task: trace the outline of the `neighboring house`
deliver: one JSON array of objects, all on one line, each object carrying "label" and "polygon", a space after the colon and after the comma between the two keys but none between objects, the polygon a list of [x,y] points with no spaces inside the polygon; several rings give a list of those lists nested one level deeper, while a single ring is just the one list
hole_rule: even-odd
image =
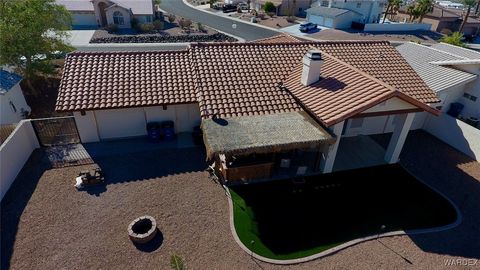
[{"label": "neighboring house", "polygon": [[311,0],[251,0],[250,4],[252,8],[258,11],[262,11],[266,2],[272,2],[276,8],[276,14],[282,16],[292,15],[302,17],[306,16],[306,11],[311,5],[313,1]]},{"label": "neighboring house", "polygon": [[397,49],[433,91],[435,91],[441,101],[439,105],[444,113],[449,110],[452,103],[460,103],[464,106],[461,112],[461,117],[466,118],[473,117],[480,118],[480,53],[475,51],[443,43],[436,44],[429,47],[415,43],[406,43],[397,47]]},{"label": "neighboring house", "polygon": [[112,24],[116,24],[121,28],[131,28],[131,19],[135,18],[141,23],[148,23],[153,21],[155,15],[154,10],[154,5],[152,0],[56,0],[57,3],[65,6],[67,10],[71,12],[73,18],[72,27],[75,29],[88,29],[102,27]]},{"label": "neighboring house", "polygon": [[0,125],[4,125],[16,123],[23,119],[27,117],[31,109],[27,104],[24,97],[20,84],[22,77],[19,75],[0,68]]},{"label": "neighboring house", "polygon": [[[208,158],[226,173],[228,169],[232,174],[231,181],[273,177],[277,168],[291,167],[298,174],[321,172],[327,173],[333,171],[337,152],[343,141],[359,135],[394,132],[386,150],[374,158],[389,163],[396,163],[409,130],[415,128],[414,115],[425,111],[438,116],[439,111],[429,105],[440,101],[395,48],[385,41],[349,41],[293,42],[292,38],[276,37],[256,42],[236,43],[193,43],[186,50],[149,52],[75,52],[67,56],[56,106],[56,111],[73,112],[82,142],[87,142],[146,135],[146,123],[152,121],[173,120],[177,132],[191,131],[194,126],[201,123]],[[373,153],[365,155],[359,142],[347,151],[352,159],[371,160]]]},{"label": "neighboring house", "polygon": [[386,0],[356,0],[352,1],[330,0],[326,1],[318,1],[313,4],[311,8],[307,10],[307,20],[314,23],[327,27],[341,29],[351,28],[352,22],[356,22],[364,24],[371,23],[378,23],[386,5]]},{"label": "neighboring house", "polygon": [[[438,5],[435,5],[432,10],[432,11],[426,14],[422,22],[424,23],[431,24],[431,30],[437,32],[442,32],[448,29],[453,32],[458,31],[463,21],[463,11],[459,10],[454,10],[445,8]],[[475,35],[477,34],[480,28],[480,20],[471,16],[470,16],[465,24],[463,32],[464,34]],[[410,17],[406,9],[406,6],[403,6],[398,12],[396,16],[401,20],[408,20]]]}]

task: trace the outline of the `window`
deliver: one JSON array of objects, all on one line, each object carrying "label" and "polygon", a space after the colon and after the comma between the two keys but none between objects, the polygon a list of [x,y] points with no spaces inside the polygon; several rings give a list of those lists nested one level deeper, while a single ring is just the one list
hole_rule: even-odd
[{"label": "window", "polygon": [[359,2],[356,4],[356,8],[359,8],[357,9],[361,8],[361,2]]},{"label": "window", "polygon": [[124,25],[124,21],[123,14],[120,12],[119,11],[115,11],[113,14],[113,18],[114,24],[120,25]]},{"label": "window", "polygon": [[149,16],[146,17],[146,22],[150,23],[151,21],[151,17]]},{"label": "window", "polygon": [[330,6],[329,5],[329,1],[322,1],[321,4],[321,6],[326,7]]},{"label": "window", "polygon": [[465,98],[470,100],[474,102],[477,100],[477,97],[469,94],[468,93],[464,93],[463,96]]},{"label": "window", "polygon": [[384,3],[383,2],[379,2],[378,4],[380,8],[383,8],[384,7]]},{"label": "window", "polygon": [[13,112],[16,113],[17,111],[16,107],[15,106],[12,101],[9,101],[9,103]]}]

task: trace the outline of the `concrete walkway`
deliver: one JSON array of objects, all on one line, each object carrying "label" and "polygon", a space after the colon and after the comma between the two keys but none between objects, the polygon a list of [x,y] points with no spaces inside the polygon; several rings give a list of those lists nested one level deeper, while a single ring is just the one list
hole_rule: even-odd
[{"label": "concrete walkway", "polygon": [[384,159],[385,153],[385,149],[368,136],[360,135],[352,137],[341,138],[334,165],[333,171],[339,171],[379,165],[386,164]]}]

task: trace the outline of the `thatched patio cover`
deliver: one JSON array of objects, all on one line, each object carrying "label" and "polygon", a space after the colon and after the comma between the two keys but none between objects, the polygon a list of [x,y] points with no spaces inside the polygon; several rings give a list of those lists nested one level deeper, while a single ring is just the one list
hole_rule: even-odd
[{"label": "thatched patio cover", "polygon": [[318,148],[323,144],[331,143],[333,139],[331,135],[315,122],[304,112],[288,112],[286,113],[252,116],[246,116],[216,119],[204,119],[202,122],[204,141],[207,151],[207,156],[210,160],[215,154],[224,154],[228,156],[235,155],[245,155],[253,153],[270,153],[298,149]]}]

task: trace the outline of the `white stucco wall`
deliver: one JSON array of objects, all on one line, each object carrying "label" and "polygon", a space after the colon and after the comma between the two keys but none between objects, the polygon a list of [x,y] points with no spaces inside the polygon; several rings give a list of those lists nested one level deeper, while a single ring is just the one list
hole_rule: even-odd
[{"label": "white stucco wall", "polygon": [[124,24],[122,25],[119,24],[118,27],[121,28],[131,28],[131,12],[128,11],[123,8],[116,6],[115,7],[111,7],[106,10],[107,24],[114,24],[113,13],[117,11],[121,13],[123,16],[124,20]]},{"label": "white stucco wall", "polygon": [[100,139],[109,139],[133,137],[146,135],[146,126],[145,113],[143,108],[129,108],[127,109],[103,110],[96,111],[94,112]]},{"label": "white stucco wall", "polygon": [[137,19],[139,23],[151,23],[153,20],[153,16],[149,15],[134,15],[133,17]]},{"label": "white stucco wall", "polygon": [[108,110],[88,111],[82,116],[80,112],[74,112],[76,123],[82,142],[93,142],[106,139],[113,139],[140,136],[146,135],[146,122],[158,121],[159,122],[167,120],[174,121],[176,133],[183,132],[191,132],[194,126],[200,125],[200,113],[198,104],[194,104],[168,105],[164,111],[164,106]]},{"label": "white stucco wall", "polygon": [[389,24],[385,24],[376,23],[372,24],[366,24],[364,30],[366,32],[387,31],[407,31],[424,30],[428,31],[431,27],[431,24],[419,23],[405,23]]},{"label": "white stucco wall", "polygon": [[29,120],[21,120],[7,140],[0,146],[0,199],[3,199],[4,196],[30,156],[34,149],[39,148],[39,144],[31,123]]},{"label": "white stucco wall", "polygon": [[[7,92],[0,95],[0,124],[7,124],[16,123],[23,119],[22,114],[22,109],[27,111],[31,111],[30,107],[26,103],[24,96],[19,83],[14,86]],[[12,103],[16,110],[16,112],[12,106]]]},{"label": "white stucco wall", "polygon": [[[345,137],[360,135],[364,135],[379,134],[393,132],[395,125],[395,115],[385,115],[383,116],[368,117],[362,118],[357,118],[357,120],[349,119],[347,122],[344,133]],[[385,112],[399,110],[415,109],[416,107],[400,99],[395,97],[364,111],[363,113]],[[423,127],[425,117],[425,113],[417,113],[411,126],[411,130],[419,129]],[[358,126],[360,122],[362,126]]]},{"label": "white stucco wall", "polygon": [[92,111],[86,111],[84,116],[80,114],[82,113],[78,112],[74,112],[75,121],[76,123],[80,138],[82,143],[97,142],[99,141],[99,137],[94,112]]},{"label": "white stucco wall", "polygon": [[475,128],[465,123],[446,114],[442,114],[440,117],[428,116],[425,122],[424,129],[436,137],[469,156],[478,161],[480,161],[480,129]]}]

